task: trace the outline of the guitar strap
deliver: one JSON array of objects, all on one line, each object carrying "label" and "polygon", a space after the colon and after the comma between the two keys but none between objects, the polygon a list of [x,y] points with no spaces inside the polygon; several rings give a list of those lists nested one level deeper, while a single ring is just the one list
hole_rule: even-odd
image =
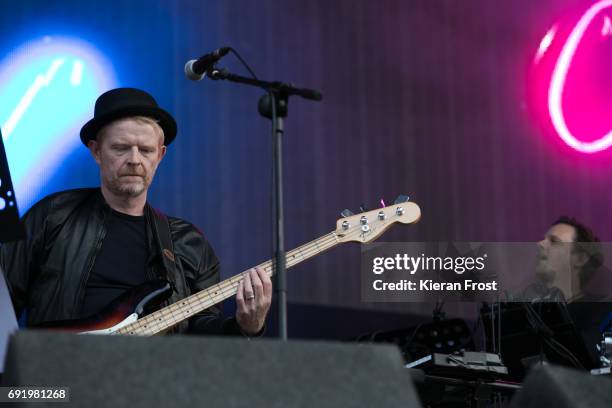
[{"label": "guitar strap", "polygon": [[161,212],[151,207],[150,206],[151,212],[150,210],[154,232],[155,240],[161,255],[165,271],[168,276],[177,276],[176,266],[173,245],[171,238],[170,228],[167,216]]},{"label": "guitar strap", "polygon": [[[169,222],[167,216],[149,205],[147,205],[149,217],[153,231],[155,244],[161,257],[166,279],[173,285],[173,293],[167,301],[163,302],[165,306],[175,303],[190,294],[184,276],[179,270],[176,261],[170,229]],[[178,331],[180,328],[185,329],[187,326],[187,322],[182,322],[177,325],[173,331]]]}]

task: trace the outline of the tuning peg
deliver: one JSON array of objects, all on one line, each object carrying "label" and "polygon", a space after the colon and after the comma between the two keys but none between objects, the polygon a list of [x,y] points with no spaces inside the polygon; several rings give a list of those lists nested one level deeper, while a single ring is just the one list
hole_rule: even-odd
[{"label": "tuning peg", "polygon": [[394,204],[398,204],[402,203],[410,201],[409,200],[409,196],[405,195],[399,195],[394,202]]},{"label": "tuning peg", "polygon": [[341,216],[345,218],[354,215],[354,214],[351,210],[347,209],[346,209],[341,212]]},{"label": "tuning peg", "polygon": [[367,212],[369,209],[365,206],[366,205],[362,203],[360,207],[360,212]]},{"label": "tuning peg", "polygon": [[382,197],[380,201],[381,207],[381,208],[385,208],[386,206],[386,205],[383,198]]}]

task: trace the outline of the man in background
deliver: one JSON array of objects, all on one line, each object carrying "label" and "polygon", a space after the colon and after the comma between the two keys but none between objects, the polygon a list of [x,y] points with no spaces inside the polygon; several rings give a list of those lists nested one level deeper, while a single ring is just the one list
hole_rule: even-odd
[{"label": "man in background", "polygon": [[568,302],[597,300],[607,296],[601,291],[609,288],[599,288],[592,285],[593,280],[599,274],[603,264],[603,255],[600,241],[590,228],[567,216],[561,216],[550,227],[542,240],[538,242],[538,254],[535,277],[535,282],[526,288],[523,293],[522,299],[533,302],[542,301],[564,301]]}]

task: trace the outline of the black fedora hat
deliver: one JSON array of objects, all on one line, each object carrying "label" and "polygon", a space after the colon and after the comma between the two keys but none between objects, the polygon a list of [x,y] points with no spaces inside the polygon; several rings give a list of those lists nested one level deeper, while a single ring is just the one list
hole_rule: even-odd
[{"label": "black fedora hat", "polygon": [[106,125],[116,120],[127,117],[134,116],[144,116],[156,119],[164,133],[164,145],[169,145],[176,138],[177,128],[175,120],[169,113],[159,107],[154,98],[146,92],[135,88],[116,88],[108,91],[99,96],[95,104],[94,117],[82,127],[80,134],[81,141],[86,145],[91,140],[95,140],[97,133]]}]

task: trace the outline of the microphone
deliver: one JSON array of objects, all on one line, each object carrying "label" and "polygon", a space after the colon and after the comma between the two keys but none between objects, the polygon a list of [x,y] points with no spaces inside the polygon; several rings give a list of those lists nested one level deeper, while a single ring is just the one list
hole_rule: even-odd
[{"label": "microphone", "polygon": [[199,59],[189,60],[185,65],[184,70],[188,79],[196,81],[203,79],[207,71],[213,67],[218,61],[230,51],[231,47],[223,47],[197,58]]}]

